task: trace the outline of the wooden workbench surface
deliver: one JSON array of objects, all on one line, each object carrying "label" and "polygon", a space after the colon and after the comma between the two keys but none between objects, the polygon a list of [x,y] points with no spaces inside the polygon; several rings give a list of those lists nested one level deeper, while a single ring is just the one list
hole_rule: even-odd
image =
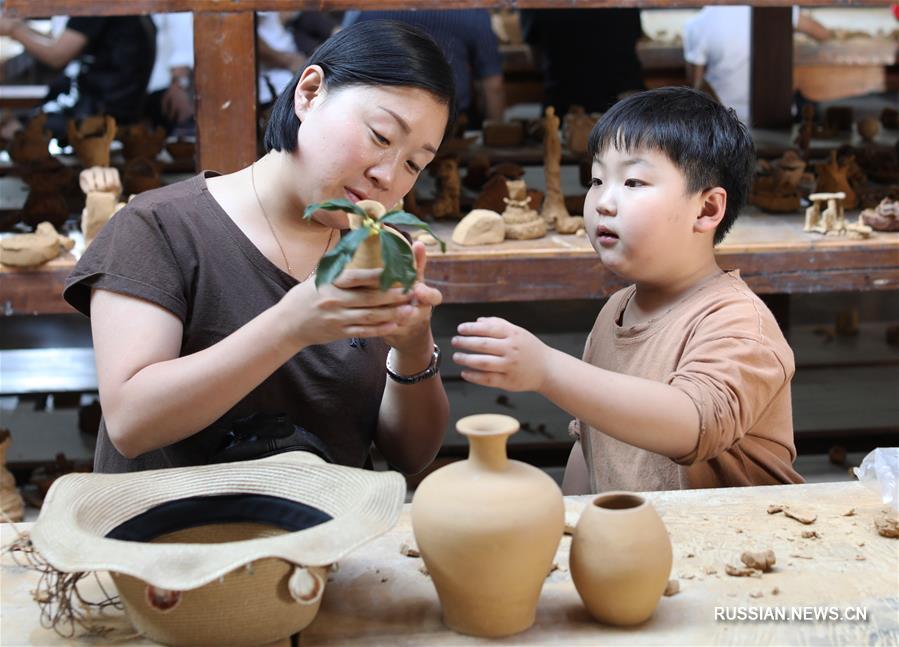
[{"label": "wooden workbench surface", "polygon": [[[821,484],[652,493],[648,495],[665,521],[673,543],[674,563],[671,577],[679,580],[681,593],[661,600],[654,616],[642,626],[623,630],[594,623],[583,607],[568,573],[569,537],[563,538],[555,561],[559,568],[546,578],[534,627],[507,642],[537,644],[897,644],[899,640],[899,541],[878,536],[872,520],[886,508],[875,493],[858,483]],[[352,553],[331,577],[318,617],[302,636],[303,645],[412,645],[473,644],[482,642],[450,632],[441,624],[439,603],[430,578],[420,571],[421,560],[400,555],[400,545],[412,537],[408,506],[396,528]],[[2,645],[63,643],[52,633],[40,628],[37,607],[28,592],[37,583],[36,575],[13,565],[6,554],[2,562]],[[864,622],[850,620],[729,622],[715,619],[715,607],[754,609],[808,607],[815,613],[867,614]],[[724,573],[726,563],[738,565],[742,550],[773,549],[778,561],[773,571],[760,577],[733,578]],[[786,504],[817,514],[817,520],[809,527],[779,514],[766,513],[769,504]],[[574,511],[588,502],[591,497],[568,497],[565,506]],[[0,537],[4,545],[14,536],[10,525],[2,525]],[[804,530],[817,530],[819,539],[802,539]],[[106,623],[126,630],[121,616]]]},{"label": "wooden workbench surface", "polygon": [[[899,290],[899,233],[874,233],[870,239],[856,240],[803,232],[801,215],[765,215],[750,207],[746,210],[717,252],[720,265],[726,269],[738,269],[751,288],[759,294],[883,290]],[[439,236],[448,243],[446,254],[435,247],[428,251],[427,281],[442,291],[445,303],[556,300],[606,297],[625,284],[603,267],[585,236],[553,234],[531,241],[506,241],[499,245],[462,247],[450,242],[454,222],[437,222],[434,228]],[[0,265],[0,308],[7,314],[48,314],[73,312],[60,296],[64,282],[80,254],[81,242],[76,232],[76,249],[38,268],[20,269]],[[854,221],[858,214],[847,214],[847,220]]]}]

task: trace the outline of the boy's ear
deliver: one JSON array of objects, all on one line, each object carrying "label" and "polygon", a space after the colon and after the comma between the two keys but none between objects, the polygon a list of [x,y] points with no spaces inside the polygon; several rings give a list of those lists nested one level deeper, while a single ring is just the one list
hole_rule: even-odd
[{"label": "boy's ear", "polygon": [[726,191],[721,187],[713,187],[702,192],[700,197],[701,201],[701,207],[700,212],[693,225],[693,231],[697,233],[714,232],[725,215],[727,199]]},{"label": "boy's ear", "polygon": [[304,117],[311,108],[314,100],[324,95],[324,73],[322,68],[316,64],[305,68],[298,81],[294,95],[294,108],[297,118],[302,122]]}]

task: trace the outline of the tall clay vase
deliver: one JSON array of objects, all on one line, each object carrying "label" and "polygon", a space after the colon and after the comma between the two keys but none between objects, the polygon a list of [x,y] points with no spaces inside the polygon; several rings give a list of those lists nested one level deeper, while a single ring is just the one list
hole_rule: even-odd
[{"label": "tall clay vase", "polygon": [[597,497],[582,513],[573,536],[570,552],[570,571],[576,588],[588,610],[599,622],[612,625],[634,625],[646,621],[652,614],[666,587],[672,564],[672,548],[665,526],[653,506],[644,497],[624,492],[610,492]]},{"label": "tall clay vase", "polygon": [[540,592],[551,567],[564,527],[564,504],[560,490],[551,478],[535,467],[508,459],[506,453],[506,439],[518,430],[518,421],[507,416],[487,414],[467,417],[458,421],[456,429],[470,440],[470,452],[467,460],[453,463],[432,473],[418,487],[412,502],[412,524],[418,547],[441,601],[444,623],[456,632],[482,637],[500,637],[524,631],[533,624]]}]

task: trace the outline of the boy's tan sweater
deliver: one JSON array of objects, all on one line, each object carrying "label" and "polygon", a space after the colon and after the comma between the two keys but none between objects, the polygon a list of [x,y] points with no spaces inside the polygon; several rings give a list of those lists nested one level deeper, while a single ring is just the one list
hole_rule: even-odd
[{"label": "boy's tan sweater", "polygon": [[[795,370],[793,354],[770,311],[740,278],[738,272],[729,272],[711,280],[658,318],[626,328],[619,325],[623,311],[636,290],[633,285],[614,294],[601,311],[586,344],[583,360],[611,371],[663,382],[681,390],[692,399],[700,416],[699,442],[691,453],[674,460],[619,441],[576,419],[571,430],[581,440],[593,491],[625,490],[638,491],[793,483],[804,481],[791,465],[795,455],[792,420],[790,383]],[[642,406],[638,396],[632,406]]]}]

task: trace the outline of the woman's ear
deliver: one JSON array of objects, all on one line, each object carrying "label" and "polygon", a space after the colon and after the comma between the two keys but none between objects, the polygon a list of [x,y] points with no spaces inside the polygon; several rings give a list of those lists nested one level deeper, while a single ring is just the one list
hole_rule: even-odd
[{"label": "woman's ear", "polygon": [[324,95],[324,73],[322,68],[317,65],[312,65],[304,69],[298,81],[294,95],[294,108],[297,118],[302,122],[305,115],[311,108],[315,99]]},{"label": "woman's ear", "polygon": [[725,190],[721,187],[713,187],[702,192],[701,196],[701,207],[700,212],[693,225],[693,231],[697,233],[714,232],[724,217],[726,211],[727,195]]}]

